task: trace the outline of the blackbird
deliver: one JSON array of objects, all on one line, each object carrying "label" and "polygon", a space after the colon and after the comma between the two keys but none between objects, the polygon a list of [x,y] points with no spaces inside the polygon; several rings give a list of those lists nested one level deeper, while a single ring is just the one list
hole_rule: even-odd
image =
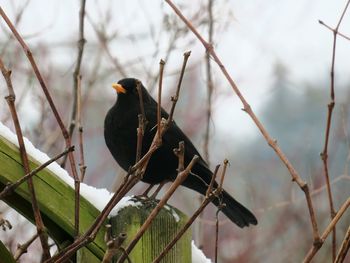
[{"label": "blackbird", "polygon": [[[135,163],[136,157],[137,139],[138,115],[141,114],[139,96],[137,89],[137,84],[138,80],[133,78],[125,78],[112,86],[118,94],[116,102],[108,112],[105,118],[104,127],[104,135],[106,144],[117,163],[126,171]],[[143,176],[142,181],[149,184],[158,184],[170,181],[174,181],[177,175],[178,161],[178,157],[174,154],[173,149],[178,148],[178,142],[183,141],[185,146],[184,163],[186,167],[195,155],[199,156],[199,160],[193,167],[191,172],[182,184],[182,185],[199,193],[205,195],[213,174],[190,140],[177,125],[174,121],[173,121],[163,136],[162,141],[162,145],[155,151],[150,159],[147,167]],[[212,202],[217,206],[221,205],[223,213],[233,222],[242,228],[251,224],[256,225],[258,221],[251,212],[227,193],[224,189],[220,198],[215,198]],[[147,152],[152,142],[157,129],[157,103],[150,95],[141,83],[142,97],[145,116],[147,121],[145,126],[142,147],[142,156]],[[164,109],[161,109],[161,117],[167,119],[169,115]],[[217,187],[217,183],[214,183],[214,187]]]}]

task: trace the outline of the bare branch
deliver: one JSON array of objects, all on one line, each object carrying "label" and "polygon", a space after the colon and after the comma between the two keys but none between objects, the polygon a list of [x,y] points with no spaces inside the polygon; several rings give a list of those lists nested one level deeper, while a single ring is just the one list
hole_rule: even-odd
[{"label": "bare branch", "polygon": [[14,255],[14,258],[17,262],[21,256],[25,253],[27,253],[27,250],[30,245],[35,241],[38,236],[38,233],[37,233],[31,237],[27,242],[21,245],[19,244],[17,245],[17,249]]}]

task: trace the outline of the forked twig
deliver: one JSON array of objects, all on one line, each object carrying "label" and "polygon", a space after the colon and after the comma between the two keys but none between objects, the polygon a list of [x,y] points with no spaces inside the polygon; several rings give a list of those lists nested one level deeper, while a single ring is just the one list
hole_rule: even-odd
[{"label": "forked twig", "polygon": [[311,261],[314,256],[322,246],[325,240],[328,236],[333,230],[335,226],[340,219],[348,208],[349,208],[350,204],[350,196],[343,204],[338,211],[334,217],[328,225],[320,237],[320,239],[319,243],[315,244],[313,244],[312,248],[309,250],[302,263],[306,263],[311,262]]},{"label": "forked twig", "polygon": [[103,258],[102,263],[107,263],[112,262],[113,257],[117,254],[121,247],[121,246],[127,237],[126,233],[121,233],[117,236],[119,237],[113,237],[111,231],[111,226],[109,223],[107,226],[106,224],[106,229],[105,240],[107,244],[107,249],[105,253]]},{"label": "forked twig", "polygon": [[28,241],[21,245],[19,244],[17,245],[17,249],[14,255],[14,258],[17,262],[21,256],[26,253],[27,253],[28,247],[35,241],[38,236],[38,233],[37,233],[33,235]]},{"label": "forked twig", "polygon": [[79,38],[77,42],[77,49],[78,49],[75,67],[73,74],[73,102],[71,116],[71,120],[68,131],[69,133],[69,137],[71,138],[76,125],[78,102],[78,96],[77,92],[79,83],[80,70],[82,61],[84,48],[86,41],[84,37],[84,24],[85,10],[86,0],[81,0],[80,2],[79,19]]}]

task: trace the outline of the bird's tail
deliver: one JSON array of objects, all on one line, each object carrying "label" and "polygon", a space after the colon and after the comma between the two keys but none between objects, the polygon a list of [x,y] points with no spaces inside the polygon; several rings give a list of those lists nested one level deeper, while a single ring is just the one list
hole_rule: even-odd
[{"label": "bird's tail", "polygon": [[251,224],[255,225],[257,224],[257,220],[253,213],[251,212],[241,204],[232,197],[224,190],[223,190],[220,197],[213,200],[213,204],[217,206],[217,207],[221,206],[221,210],[229,219],[240,227],[242,228]]}]

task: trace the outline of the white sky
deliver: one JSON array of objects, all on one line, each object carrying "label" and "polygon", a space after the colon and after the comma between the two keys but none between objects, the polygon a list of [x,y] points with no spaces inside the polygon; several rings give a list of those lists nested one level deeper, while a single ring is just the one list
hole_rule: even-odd
[{"label": "white sky", "polygon": [[[269,87],[274,80],[273,75],[273,66],[277,63],[283,63],[289,70],[290,79],[295,83],[299,82],[315,82],[320,79],[325,80],[329,79],[329,72],[331,59],[332,33],[318,23],[319,19],[331,26],[335,26],[345,5],[346,0],[320,0],[298,1],[285,0],[227,1],[215,1],[214,16],[216,20],[215,28],[220,28],[214,38],[217,52],[253,109],[258,110],[268,99],[271,94]],[[76,40],[78,24],[79,1],[49,1],[31,0],[28,5],[21,24],[18,29],[25,36],[32,36],[27,40],[31,46],[40,43],[70,43]],[[94,1],[88,0],[86,10],[95,22],[105,19],[108,10],[112,21],[107,29],[111,32],[116,32],[121,35],[126,35],[132,32],[142,32],[150,35],[150,24],[156,28],[160,23],[163,11],[171,15],[172,11],[164,1],[143,1],[139,0],[123,1]],[[219,80],[221,90],[226,89],[228,96],[221,97],[214,105],[215,129],[230,132],[232,136],[242,134],[256,135],[258,131],[254,128],[251,120],[241,110],[241,104],[228,86],[221,73],[217,71],[214,76],[214,80]],[[349,81],[349,70],[350,42],[339,37],[338,42],[336,64],[336,84],[345,81]],[[122,61],[129,59],[131,55],[140,56],[151,53],[153,47],[145,45],[141,40],[139,46],[124,45],[121,50],[119,45],[113,52]],[[0,0],[1,5],[11,18],[15,9],[22,5],[24,1]],[[196,40],[191,48],[192,52],[191,60],[200,59],[204,54],[204,49]],[[76,55],[59,49],[56,58],[57,62],[67,63],[66,59]],[[340,29],[345,35],[350,35],[350,15],[346,15]],[[86,22],[86,37],[88,44],[97,41],[92,29]],[[185,10],[185,15],[189,15],[195,11],[201,1],[191,1],[192,7]],[[227,126],[228,122],[237,123],[240,128],[233,130]],[[188,1],[173,1],[178,5],[185,2],[188,6]],[[328,87],[321,87],[328,96]],[[228,23],[228,27],[223,31],[223,23]],[[158,63],[152,63],[153,67],[158,67]],[[226,21],[222,21],[220,17],[225,17]],[[203,81],[205,77],[203,69]]]}]

